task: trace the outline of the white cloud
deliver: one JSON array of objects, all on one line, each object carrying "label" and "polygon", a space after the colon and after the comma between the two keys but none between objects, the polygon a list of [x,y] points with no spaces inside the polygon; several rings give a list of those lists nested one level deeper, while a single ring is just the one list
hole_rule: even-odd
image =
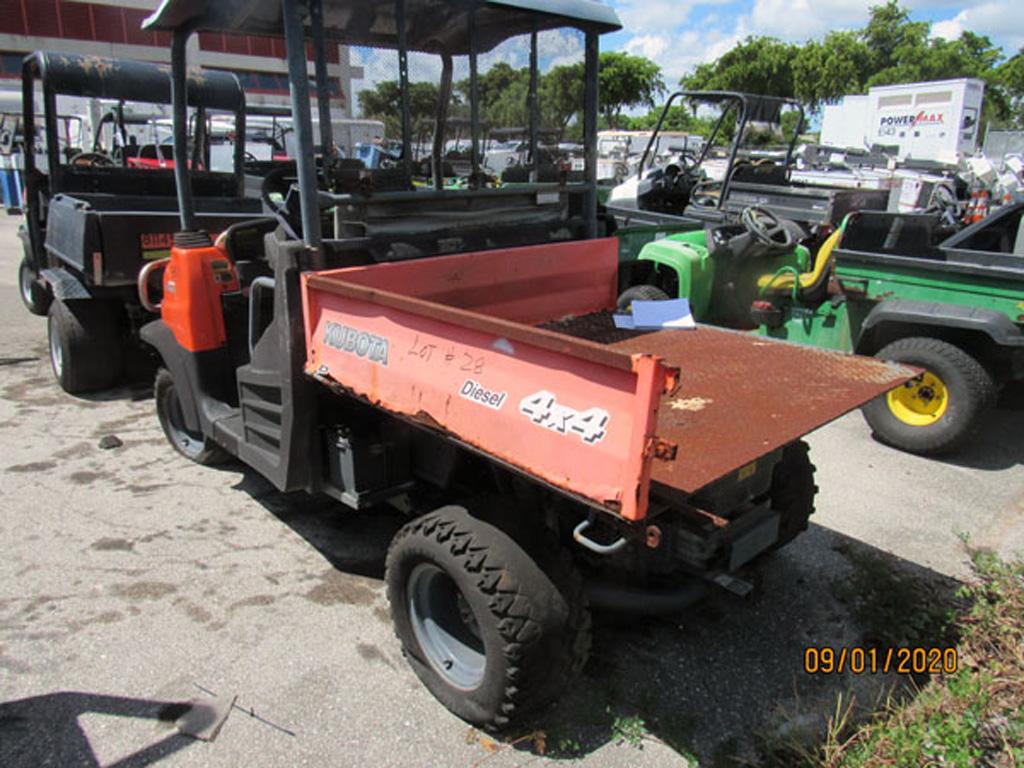
[{"label": "white cloud", "polygon": [[869,4],[861,0],[754,0],[750,16],[750,25],[755,34],[775,36],[785,40],[801,41],[822,36],[831,30],[849,28],[863,24],[869,17]]},{"label": "white cloud", "polygon": [[553,30],[542,32],[538,36],[538,55],[540,62],[540,68],[545,71],[556,66],[567,65],[583,61],[585,56],[583,41],[583,36],[578,32],[567,30]]},{"label": "white cloud", "polygon": [[931,36],[934,38],[940,38],[948,40],[956,40],[961,36],[964,30],[962,19],[963,13],[962,13],[951,19],[935,22],[931,25]]},{"label": "white cloud", "polygon": [[733,0],[618,0],[614,4],[626,30],[634,34],[655,33],[662,33],[668,30],[677,30],[687,20],[694,9],[703,6],[712,6],[729,4]]},{"label": "white cloud", "polygon": [[990,37],[994,42],[1009,48],[1011,53],[1016,52],[1024,43],[1024,34],[1021,30],[1020,21],[1020,9],[1014,0],[992,0],[964,8],[952,18],[935,23],[932,27],[932,36],[955,40],[964,29]]},{"label": "white cloud", "polygon": [[627,41],[623,47],[629,53],[646,56],[656,62],[662,69],[664,79],[669,89],[674,89],[681,77],[698,65],[718,58],[733,47],[749,33],[746,18],[740,17],[732,31],[705,27],[677,32],[636,36]]},{"label": "white cloud", "polygon": [[670,38],[666,35],[656,35],[655,34],[638,36],[633,38],[626,43],[625,49],[628,53],[636,55],[641,55],[653,60],[659,60],[662,55],[670,46]]}]

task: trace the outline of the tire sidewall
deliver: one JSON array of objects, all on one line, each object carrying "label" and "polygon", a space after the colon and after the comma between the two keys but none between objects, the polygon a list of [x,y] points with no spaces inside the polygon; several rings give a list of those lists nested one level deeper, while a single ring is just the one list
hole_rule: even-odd
[{"label": "tire sidewall", "polygon": [[[68,320],[64,315],[69,311],[61,300],[55,300],[51,305],[48,311],[47,322],[47,351],[54,377],[66,392],[70,386],[68,374],[69,341],[67,337],[67,324]],[[59,369],[54,353],[55,345],[60,349],[61,362]]]},{"label": "tire sidewall", "polygon": [[647,284],[630,287],[621,293],[616,302],[617,310],[621,312],[630,311],[633,300],[651,301],[652,300],[667,300],[671,298],[666,292],[656,286]]},{"label": "tire sidewall", "polygon": [[[519,543],[501,529],[470,514],[464,507],[449,505],[408,524],[396,536],[389,550],[385,577],[393,622],[408,661],[420,680],[442,704],[462,719],[491,730],[504,728],[515,713],[517,717],[556,698],[571,676],[575,613],[566,594]],[[426,561],[443,570],[455,583],[475,616],[486,655],[484,678],[476,688],[468,692],[450,685],[427,660],[414,633],[408,607],[408,579],[413,567]],[[462,551],[461,536],[469,534],[469,555]],[[473,557],[483,557],[479,569],[468,564]],[[577,612],[587,613],[582,600]]]},{"label": "tire sidewall", "polygon": [[173,377],[169,373],[163,371],[157,376],[154,388],[154,396],[159,421],[166,438],[177,453],[192,461],[197,461],[203,449],[191,452],[187,451],[180,441],[176,433],[178,429],[172,422],[171,411],[176,403],[179,411],[181,407]]},{"label": "tire sidewall", "polygon": [[[933,424],[918,426],[905,423],[891,410],[887,395],[880,395],[864,407],[864,414],[869,424],[882,441],[903,449],[923,453],[941,452],[951,449],[967,435],[986,403],[973,393],[971,384],[963,370],[940,353],[926,348],[900,348],[888,353],[886,347],[875,356],[885,360],[919,367],[939,378],[947,390],[948,403],[942,416]],[[968,355],[958,348],[948,345],[961,354]]]},{"label": "tire sidewall", "polygon": [[[445,557],[421,540],[409,543],[399,561],[390,566],[395,569],[393,590],[389,590],[395,629],[403,643],[407,659],[420,680],[445,707],[467,721],[476,723],[489,721],[504,698],[507,682],[508,662],[503,653],[504,641],[491,614],[487,596],[475,585],[475,574],[467,573],[454,556]],[[420,647],[410,618],[408,588],[410,575],[415,567],[424,562],[437,566],[451,578],[462,594],[476,618],[486,657],[484,676],[479,686],[471,691],[464,691],[450,685],[432,665]]]},{"label": "tire sidewall", "polygon": [[41,284],[28,262],[27,256],[23,258],[19,266],[19,295],[26,308],[33,314],[40,316],[46,316],[51,304],[52,298],[47,288]]}]

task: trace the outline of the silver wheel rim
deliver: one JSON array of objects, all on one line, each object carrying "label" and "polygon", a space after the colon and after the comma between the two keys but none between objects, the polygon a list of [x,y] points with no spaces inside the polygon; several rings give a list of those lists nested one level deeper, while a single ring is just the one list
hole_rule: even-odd
[{"label": "silver wheel rim", "polygon": [[165,422],[168,435],[177,448],[188,457],[193,459],[202,452],[205,442],[203,437],[192,432],[187,429],[179,400],[173,388],[164,395],[165,403],[164,409],[165,413]]},{"label": "silver wheel rim", "polygon": [[475,618],[464,597],[449,575],[432,563],[419,563],[410,573],[407,584],[408,609],[414,634],[424,656],[433,669],[452,687],[465,691],[476,689],[483,682],[486,666],[486,655]]},{"label": "silver wheel rim", "polygon": [[20,284],[22,296],[25,303],[29,305],[33,304],[33,288],[34,278],[31,277],[31,272],[24,263],[20,269]]},{"label": "silver wheel rim", "polygon": [[58,379],[62,376],[63,368],[63,351],[60,343],[59,334],[55,328],[56,324],[51,316],[48,327],[49,345],[51,364],[55,374]]}]

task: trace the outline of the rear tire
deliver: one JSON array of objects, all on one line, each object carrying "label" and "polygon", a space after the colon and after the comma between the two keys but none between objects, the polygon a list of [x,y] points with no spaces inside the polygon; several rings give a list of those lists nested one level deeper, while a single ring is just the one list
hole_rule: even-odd
[{"label": "rear tire", "polygon": [[617,308],[619,312],[631,312],[632,308],[632,302],[636,300],[651,301],[658,301],[667,300],[671,297],[661,289],[652,285],[645,284],[631,287],[624,291],[619,297],[617,301]]},{"label": "rear tire", "polygon": [[189,460],[202,465],[211,466],[227,462],[232,457],[226,451],[203,434],[191,431],[187,427],[173,377],[168,370],[162,368],[157,371],[154,387],[154,395],[159,422],[168,441],[177,452]]},{"label": "rear tire", "polygon": [[810,517],[814,511],[814,502],[818,489],[814,482],[815,467],[809,457],[809,445],[801,440],[786,446],[783,450],[782,458],[774,468],[770,496],[772,508],[780,513],[779,536],[772,548],[776,550],[786,545],[807,529]]},{"label": "rear tire", "polygon": [[122,317],[119,306],[109,302],[94,300],[75,300],[68,303],[56,298],[50,305],[48,315],[48,338],[51,366],[58,383],[68,393],[74,395],[107,389],[119,381],[123,367]]},{"label": "rear tire", "polygon": [[872,401],[863,408],[863,414],[876,437],[883,443],[908,452],[921,455],[936,455],[953,451],[977,428],[980,416],[995,402],[997,391],[993,378],[980,362],[958,347],[940,340],[926,337],[911,337],[892,342],[874,355],[882,359],[916,366],[925,369],[925,373],[913,380]]},{"label": "rear tire", "polygon": [[502,729],[558,697],[586,660],[589,644],[589,618],[580,577],[565,550],[545,569],[503,530],[470,515],[464,507],[446,506],[409,523],[394,537],[387,556],[386,583],[396,634],[410,665],[427,688],[450,711],[470,723],[491,730]]},{"label": "rear tire", "polygon": [[23,304],[33,315],[46,316],[52,301],[52,295],[45,285],[40,282],[30,265],[27,257],[24,257],[19,266],[19,291]]}]

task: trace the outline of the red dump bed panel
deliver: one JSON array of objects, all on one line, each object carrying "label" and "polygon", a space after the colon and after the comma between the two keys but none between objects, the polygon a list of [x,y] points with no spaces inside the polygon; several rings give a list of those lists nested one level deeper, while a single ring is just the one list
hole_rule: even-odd
[{"label": "red dump bed panel", "polygon": [[303,276],[309,374],[328,385],[340,387],[398,414],[454,434],[459,440],[633,521],[644,517],[657,403],[673,376],[651,355],[624,353],[522,324],[550,319],[552,311],[569,314],[593,311],[615,301],[618,245],[609,239],[461,255],[390,265],[348,269]]}]

